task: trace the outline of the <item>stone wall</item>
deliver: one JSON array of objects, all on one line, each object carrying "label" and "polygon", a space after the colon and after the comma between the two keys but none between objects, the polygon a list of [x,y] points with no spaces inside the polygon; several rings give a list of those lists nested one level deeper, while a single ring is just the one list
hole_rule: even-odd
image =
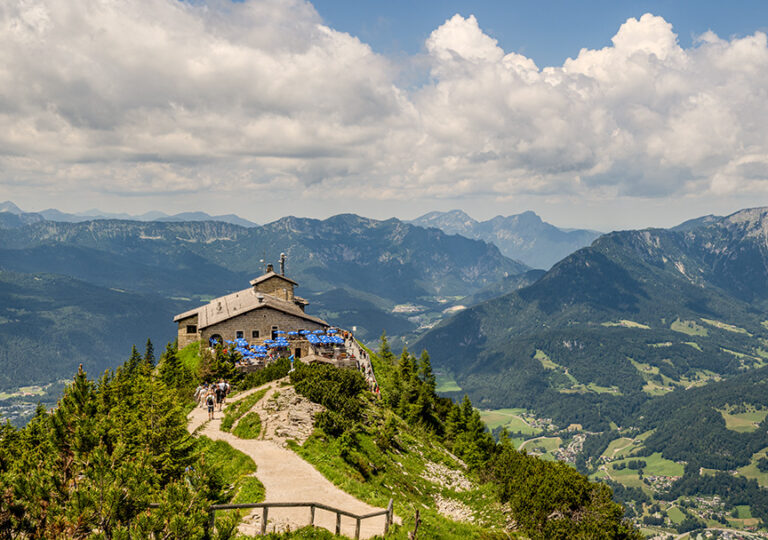
[{"label": "stone wall", "polygon": [[[236,316],[203,329],[199,337],[203,344],[207,344],[213,335],[219,335],[225,340],[235,340],[237,331],[243,331],[243,338],[250,342],[271,338],[272,326],[277,326],[278,330],[288,331],[311,330],[324,330],[325,326],[267,307],[263,307]],[[259,338],[252,337],[253,331],[259,331]]]},{"label": "stone wall", "polygon": [[278,298],[292,302],[294,297],[294,286],[292,283],[277,276],[274,276],[258,284],[254,287],[257,292],[274,296]]},{"label": "stone wall", "polygon": [[[198,323],[198,315],[196,314],[178,321],[178,347],[181,349],[193,342],[200,340],[200,333],[197,327]],[[187,331],[190,325],[195,326],[195,332],[191,333]]]}]

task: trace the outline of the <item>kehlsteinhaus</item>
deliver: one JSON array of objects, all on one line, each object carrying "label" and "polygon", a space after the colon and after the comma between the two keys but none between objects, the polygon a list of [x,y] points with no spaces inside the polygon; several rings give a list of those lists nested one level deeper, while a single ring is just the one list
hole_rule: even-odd
[{"label": "kehlsteinhaus", "polygon": [[294,295],[294,289],[298,284],[285,276],[283,271],[277,274],[269,263],[265,274],[250,281],[251,287],[214,299],[207,304],[175,316],[173,321],[178,323],[178,346],[181,348],[195,341],[203,343],[224,342],[239,339],[251,341],[274,339],[280,334],[291,332],[325,330],[330,326],[323,320],[304,313],[308,302],[304,299]]}]

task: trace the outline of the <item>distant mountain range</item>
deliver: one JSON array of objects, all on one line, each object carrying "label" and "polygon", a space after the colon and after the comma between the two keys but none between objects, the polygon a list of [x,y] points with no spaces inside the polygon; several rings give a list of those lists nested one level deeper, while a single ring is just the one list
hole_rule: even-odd
[{"label": "distant mountain range", "polygon": [[[530,270],[523,264],[505,257],[491,244],[391,220],[379,221],[352,215],[340,215],[322,221],[287,217],[261,227],[244,227],[216,221],[184,222],[101,220],[73,223],[43,220],[0,230],[0,279],[4,293],[0,307],[0,366],[0,387],[41,381],[42,376],[53,378],[69,373],[84,358],[90,358],[92,368],[102,369],[122,359],[130,343],[143,344],[147,337],[171,339],[175,334],[171,316],[221,294],[240,289],[262,271],[266,262],[277,262],[281,251],[288,255],[287,274],[301,283],[300,294],[311,300],[309,311],[339,325],[356,326],[362,339],[375,339],[382,331],[405,332],[440,317],[450,302],[482,290],[504,278]],[[418,303],[417,312],[395,309],[398,304]],[[73,358],[71,363],[61,365],[63,358]]]},{"label": "distant mountain range", "polygon": [[547,273],[531,285],[460,312],[437,326],[411,346],[416,350],[429,349],[434,365],[453,372],[459,385],[480,407],[526,407],[565,424],[577,422],[594,429],[605,429],[610,421],[625,426],[638,406],[657,394],[732,376],[737,373],[768,364],[768,208],[744,210],[727,217],[708,216],[669,230],[655,229],[609,233],[559,262]]},{"label": "distant mountain range", "polygon": [[505,256],[524,262],[533,268],[549,269],[553,264],[580,248],[587,246],[601,234],[595,231],[578,229],[561,229],[543,221],[538,215],[531,211],[509,216],[498,216],[486,221],[476,221],[460,209],[447,212],[431,212],[409,222],[424,227],[435,227],[449,234],[457,234],[470,238],[480,239],[495,244]]},{"label": "distant mountain range", "polygon": [[140,221],[158,221],[171,222],[194,221],[218,221],[248,227],[255,227],[257,224],[234,214],[218,215],[211,215],[204,212],[185,212],[173,215],[158,211],[152,211],[139,215],[133,215],[125,213],[107,213],[94,208],[83,212],[73,214],[60,211],[56,209],[49,209],[32,213],[24,212],[11,201],[0,203],[0,227],[11,228],[43,220],[76,223],[93,220],[114,219]]}]

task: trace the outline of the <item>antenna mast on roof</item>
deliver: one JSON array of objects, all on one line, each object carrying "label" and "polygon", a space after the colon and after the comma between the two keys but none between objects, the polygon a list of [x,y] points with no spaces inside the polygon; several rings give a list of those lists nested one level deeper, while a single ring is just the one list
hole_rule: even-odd
[{"label": "antenna mast on roof", "polygon": [[285,267],[286,255],[283,251],[280,255],[280,261],[281,275],[285,276]]}]

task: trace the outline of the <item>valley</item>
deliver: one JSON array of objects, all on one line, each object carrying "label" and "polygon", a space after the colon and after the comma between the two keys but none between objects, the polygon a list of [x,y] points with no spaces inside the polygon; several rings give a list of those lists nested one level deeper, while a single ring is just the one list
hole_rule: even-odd
[{"label": "valley", "polygon": [[[768,517],[768,394],[763,387],[768,376],[768,290],[764,277],[768,262],[765,208],[687,224],[678,229],[612,232],[557,262],[549,271],[539,271],[505,257],[491,244],[392,220],[378,221],[345,214],[321,221],[288,217],[265,226],[244,228],[230,223],[96,221],[66,224],[34,219],[0,231],[0,294],[4,300],[0,329],[3,388],[0,403],[4,416],[20,426],[34,412],[37,400],[52,406],[62,389],[55,381],[77,362],[99,373],[135,342],[163,343],[172,334],[172,315],[239,287],[266,260],[285,250],[291,272],[301,279],[312,312],[342,327],[355,328],[358,338],[375,348],[383,330],[396,350],[429,351],[435,366],[435,391],[459,403],[466,393],[496,438],[506,432],[513,447],[550,462],[564,462],[593,479],[608,483],[632,520],[649,535],[678,533],[699,528],[759,529]],[[309,444],[303,451],[306,459],[322,461]]]}]

